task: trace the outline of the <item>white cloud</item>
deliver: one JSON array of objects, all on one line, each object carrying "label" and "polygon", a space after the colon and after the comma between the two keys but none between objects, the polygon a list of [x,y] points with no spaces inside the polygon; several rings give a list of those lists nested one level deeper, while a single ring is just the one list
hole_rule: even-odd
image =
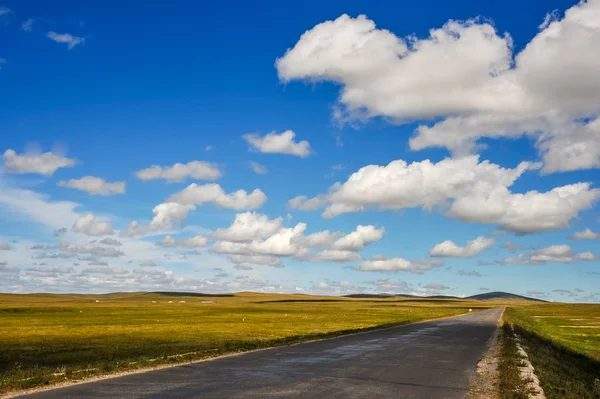
[{"label": "white cloud", "polygon": [[112,227],[112,223],[108,221],[102,222],[96,222],[96,217],[92,214],[87,214],[77,218],[74,224],[73,223],[72,231],[82,233],[89,236],[95,236],[110,235],[114,234]]},{"label": "white cloud", "polygon": [[125,256],[124,252],[113,247],[106,247],[89,244],[79,245],[75,244],[65,241],[60,241],[56,246],[56,248],[66,253],[79,254],[88,254],[92,255],[96,257],[116,257]]},{"label": "white cloud", "polygon": [[23,31],[28,32],[32,31],[34,20],[31,18],[22,23],[21,27]]},{"label": "white cloud", "polygon": [[589,261],[599,259],[593,253],[589,252],[575,253],[569,245],[552,245],[552,246],[534,251],[527,255],[521,254],[516,257],[505,258],[503,262],[506,263],[510,263],[528,265],[536,265],[543,264],[547,262],[566,263],[571,263],[575,261]]},{"label": "white cloud", "polygon": [[523,194],[513,193],[508,189],[525,171],[538,168],[540,164],[522,163],[514,169],[507,169],[486,161],[479,162],[477,155],[460,158],[448,158],[436,163],[426,160],[409,164],[402,160],[393,161],[386,166],[369,165],[352,174],[346,182],[333,185],[327,194],[318,196],[310,201],[298,196],[292,205],[299,209],[314,201],[321,205],[328,204],[322,217],[329,218],[345,213],[362,211],[375,207],[384,210],[422,207],[427,210],[449,206],[446,215],[463,221],[487,224],[498,224],[503,229],[520,234],[528,234],[568,227],[569,221],[578,215],[580,211],[590,208],[600,196],[600,189],[591,189],[590,183],[580,183],[556,188],[544,193],[533,191]]},{"label": "white cloud", "polygon": [[73,211],[81,205],[67,201],[50,201],[48,196],[29,190],[14,188],[4,185],[0,183],[0,207],[4,208],[9,211],[8,215],[19,217],[42,224],[54,230],[63,228],[65,224],[73,223],[80,215]]},{"label": "white cloud", "polygon": [[9,243],[5,242],[0,242],[0,250],[11,250],[11,245]]},{"label": "white cloud", "polygon": [[258,174],[266,174],[268,171],[268,169],[263,165],[257,162],[251,161],[249,163],[253,171]]},{"label": "white cloud", "polygon": [[277,256],[263,255],[245,255],[235,254],[229,256],[229,260],[233,263],[237,265],[243,264],[264,265],[276,267],[282,267],[281,258]]},{"label": "white cloud", "polygon": [[57,267],[53,268],[43,267],[32,267],[26,269],[26,273],[28,276],[43,277],[48,277],[55,278],[61,275],[69,274],[75,271],[73,267]]},{"label": "white cloud", "polygon": [[375,260],[373,259],[359,263],[358,270],[363,271],[395,272],[401,271],[409,272],[415,274],[422,274],[426,271],[443,266],[443,261],[432,259],[421,259],[414,261],[409,261],[399,257],[388,259],[383,259],[379,258]]},{"label": "white cloud", "polygon": [[578,215],[580,211],[591,208],[600,196],[600,189],[591,189],[590,183],[578,183],[555,188],[549,191],[542,193],[535,191],[530,191],[524,194],[512,194],[506,189],[491,192],[487,195],[458,198],[452,205],[448,214],[465,222],[474,222],[486,224],[498,224],[503,229],[520,234],[530,234],[567,228],[570,221]]},{"label": "white cloud", "polygon": [[588,228],[583,231],[574,233],[570,238],[572,239],[587,240],[600,240],[600,233],[593,232],[591,229]]},{"label": "white cloud", "polygon": [[253,255],[293,256],[302,256],[305,252],[302,247],[294,243],[294,238],[298,237],[303,234],[306,228],[306,224],[302,223],[298,223],[294,228],[282,228],[276,233],[263,240],[255,240],[249,243],[245,243],[225,241],[219,241],[215,242],[212,248],[212,252],[230,254]]},{"label": "white cloud", "polygon": [[138,221],[133,221],[129,223],[127,230],[119,232],[123,236],[127,236],[131,237],[139,235],[143,235],[154,232],[171,229],[174,225],[183,225],[190,211],[196,208],[191,205],[184,205],[174,202],[170,202],[157,205],[153,209],[154,217],[148,226],[138,227]]},{"label": "white cloud", "polygon": [[288,205],[291,209],[295,209],[303,211],[313,211],[322,208],[327,205],[327,199],[323,196],[318,196],[310,199],[306,196],[298,196],[293,198],[288,201]]},{"label": "white cloud", "polygon": [[252,193],[248,193],[244,190],[238,190],[227,195],[218,184],[208,184],[200,186],[194,183],[183,190],[171,196],[167,202],[158,205],[153,209],[154,217],[148,226],[140,227],[138,222],[134,221],[130,223],[127,230],[120,233],[124,236],[132,236],[141,235],[163,230],[167,230],[178,224],[183,225],[190,211],[195,210],[197,206],[203,205],[205,203],[211,203],[216,206],[224,208],[239,210],[260,208],[267,199],[266,195],[259,189],[255,189]]},{"label": "white cloud", "polygon": [[2,6],[0,6],[0,16],[11,14],[13,14],[12,10],[6,7]]},{"label": "white cloud", "polygon": [[40,174],[44,176],[51,176],[55,173],[57,169],[62,168],[71,167],[75,165],[75,160],[48,152],[42,154],[32,153],[18,155],[14,150],[10,149],[5,151],[3,155],[4,163],[4,170],[8,173],[22,174],[31,173]]},{"label": "white cloud", "polygon": [[107,245],[120,246],[122,246],[122,243],[119,241],[110,237],[108,237],[100,241],[99,242],[99,243]]},{"label": "white cloud", "polygon": [[[214,243],[211,251],[218,253],[251,256],[290,256],[299,261],[327,261],[344,262],[363,259],[357,252],[363,249],[368,245],[381,239],[386,229],[373,226],[357,226],[356,230],[348,234],[340,232],[321,231],[305,236],[306,224],[298,223],[294,228],[286,228],[282,226],[283,218],[278,218],[271,220],[265,215],[249,212],[237,214],[234,222],[229,228],[216,230],[212,236],[220,240]],[[312,248],[320,248],[325,250],[319,253],[312,253]],[[276,261],[270,259],[271,264]]]},{"label": "white cloud", "polygon": [[205,203],[210,203],[219,207],[237,210],[256,209],[261,207],[267,199],[266,195],[258,188],[248,194],[245,190],[239,190],[226,195],[223,189],[217,184],[208,184],[200,186],[194,183],[183,190],[170,197],[169,202],[176,202],[183,205],[195,205],[199,206]]},{"label": "white cloud", "polygon": [[293,155],[302,157],[306,157],[311,154],[311,147],[308,141],[294,142],[295,132],[288,130],[280,134],[273,132],[262,136],[255,134],[246,134],[243,137],[249,144],[252,149],[263,153],[279,153]]},{"label": "white cloud", "polygon": [[80,44],[82,44],[85,42],[85,38],[72,35],[68,33],[61,34],[51,31],[47,33],[47,37],[54,41],[58,43],[66,43],[69,50]]},{"label": "white cloud", "polygon": [[377,228],[372,225],[365,226],[359,225],[355,231],[340,238],[334,242],[331,247],[333,249],[343,251],[358,251],[363,249],[367,245],[378,241],[382,239],[385,232],[385,228]]},{"label": "white cloud", "polygon": [[2,66],[1,65],[8,63],[6,62],[8,61],[4,58],[0,58],[0,66],[0,70],[2,70]]},{"label": "white cloud", "polygon": [[135,173],[136,177],[142,180],[146,181],[159,179],[163,179],[170,183],[181,182],[189,178],[200,180],[215,180],[221,177],[221,172],[217,164],[201,161],[192,161],[185,164],[177,163],[170,167],[155,165],[139,171]]},{"label": "white cloud", "polygon": [[164,247],[183,247],[192,248],[203,247],[208,245],[208,237],[202,236],[196,236],[191,238],[180,240],[174,238],[170,235],[166,235],[163,239],[155,244]]},{"label": "white cloud", "polygon": [[86,176],[79,179],[72,179],[65,181],[60,181],[56,184],[60,187],[67,187],[86,192],[91,195],[109,196],[119,194],[124,194],[126,185],[124,181],[120,182],[108,183],[103,179],[91,176]]},{"label": "white cloud", "polygon": [[325,197],[329,204],[324,213],[324,217],[333,217],[343,213],[362,211],[367,206],[378,206],[383,209],[394,209],[411,208],[421,206],[428,209],[443,205],[450,199],[463,197],[469,195],[480,194],[510,186],[521,174],[536,166],[525,162],[514,169],[506,169],[487,161],[479,162],[477,155],[458,159],[447,158],[436,163],[426,160],[409,164],[402,160],[396,160],[385,166],[371,165],[363,167],[351,175],[345,183],[336,183]]},{"label": "white cloud", "polygon": [[271,220],[265,215],[254,212],[237,213],[235,219],[231,226],[225,229],[218,229],[213,232],[212,237],[220,240],[236,242],[246,242],[271,236],[277,232],[282,228],[283,219],[281,217]]},{"label": "white cloud", "polygon": [[139,266],[144,267],[156,267],[157,265],[154,261],[150,260],[145,260],[140,263]]},{"label": "white cloud", "polygon": [[429,255],[435,257],[446,257],[467,258],[471,258],[477,255],[486,249],[490,248],[494,244],[495,240],[481,236],[473,240],[468,241],[466,247],[459,247],[452,241],[448,240],[437,244],[430,250]]},{"label": "white cloud", "polygon": [[537,137],[539,151],[545,162],[544,173],[600,167],[600,122],[597,118],[600,112],[600,55],[596,50],[600,45],[599,0],[578,3],[567,11],[563,19],[549,19],[540,26],[541,31],[517,55],[513,54],[512,40],[508,35],[500,36],[492,25],[482,19],[447,22],[441,29],[432,29],[428,38],[399,38],[389,31],[375,28],[375,23],[364,16],[353,18],[343,15],[334,21],[326,21],[305,32],[295,46],[275,62],[280,80],[334,81],[342,85],[338,106],[333,115],[342,120],[380,116],[402,123],[432,120],[434,125],[420,125],[409,144],[414,151],[430,147],[445,147],[460,155],[474,150],[479,137],[517,137],[525,133]]},{"label": "white cloud", "polygon": [[338,262],[340,263],[352,261],[358,261],[364,259],[361,255],[353,251],[347,250],[332,250],[328,249],[317,253],[313,255],[309,255],[304,258],[298,258],[298,260],[305,260],[315,262],[325,261],[326,262]]}]

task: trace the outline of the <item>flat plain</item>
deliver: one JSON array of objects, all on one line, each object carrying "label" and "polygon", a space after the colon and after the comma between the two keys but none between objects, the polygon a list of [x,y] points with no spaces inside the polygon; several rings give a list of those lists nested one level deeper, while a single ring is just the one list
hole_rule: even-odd
[{"label": "flat plain", "polygon": [[130,370],[191,361],[232,353],[332,336],[376,327],[396,325],[466,313],[468,309],[487,308],[497,305],[486,302],[437,299],[421,300],[392,298],[380,299],[359,299],[297,295],[278,295],[242,293],[231,296],[198,296],[179,294],[134,293],[115,293],[103,295],[60,295],[42,294],[20,295],[0,294],[0,395],[9,392]]},{"label": "flat plain", "polygon": [[[600,399],[600,304],[541,303],[510,307],[505,313],[505,321],[513,326],[527,353],[548,399]],[[511,394],[515,390],[507,390],[503,399],[517,399],[523,397]]]},{"label": "flat plain", "polygon": [[[0,294],[0,395],[117,373],[184,363],[262,348],[274,347],[372,329],[452,316],[495,307],[505,307],[504,320],[513,326],[526,349],[549,399],[575,399],[600,398],[600,305],[545,303],[515,299],[467,300],[448,298],[355,298],[273,294],[241,293],[233,295],[211,295],[176,293],[114,293],[101,295]],[[501,367],[501,378],[506,380],[504,386],[519,386],[518,375],[513,372],[520,362],[515,351],[507,350],[503,356],[504,374]],[[525,396],[514,389],[508,389],[502,393],[502,399],[517,399]]]}]

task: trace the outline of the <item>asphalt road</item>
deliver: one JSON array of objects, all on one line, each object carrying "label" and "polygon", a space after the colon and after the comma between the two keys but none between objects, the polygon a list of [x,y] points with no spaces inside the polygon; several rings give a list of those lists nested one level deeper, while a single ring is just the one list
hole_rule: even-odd
[{"label": "asphalt road", "polygon": [[503,310],[498,308],[457,317],[368,332],[286,347],[265,350],[170,368],[97,381],[23,396],[30,399],[113,398],[134,398],[171,399],[200,398],[204,399],[265,398],[356,398],[453,399],[464,398],[468,392],[469,381]]}]

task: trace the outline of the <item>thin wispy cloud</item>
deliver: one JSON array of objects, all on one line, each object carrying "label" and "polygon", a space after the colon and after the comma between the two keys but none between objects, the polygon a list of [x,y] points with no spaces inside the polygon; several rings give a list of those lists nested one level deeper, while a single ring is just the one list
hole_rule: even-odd
[{"label": "thin wispy cloud", "polygon": [[65,43],[68,49],[72,49],[76,46],[84,43],[86,38],[70,35],[72,34],[66,33],[60,34],[53,31],[48,32],[47,37],[54,41],[58,43]]}]

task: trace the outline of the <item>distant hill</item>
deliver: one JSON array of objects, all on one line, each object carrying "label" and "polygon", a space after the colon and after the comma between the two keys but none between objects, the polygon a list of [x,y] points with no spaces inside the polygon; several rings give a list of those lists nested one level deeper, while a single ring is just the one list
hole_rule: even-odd
[{"label": "distant hill", "polygon": [[[358,298],[362,299],[375,298],[391,298],[396,296],[397,295],[387,294],[349,294],[351,295],[346,295],[343,297],[352,298]],[[397,296],[401,296],[403,295],[399,295]]]},{"label": "distant hill", "polygon": [[479,300],[523,300],[541,302],[548,302],[543,300],[519,295],[505,292],[488,292],[490,293],[478,294],[462,298],[454,296],[439,295],[425,296],[420,296],[405,294],[354,294],[346,295],[343,297],[360,299],[379,298],[404,298],[427,299],[435,299],[458,300],[462,299]]},{"label": "distant hill", "polygon": [[178,297],[180,296],[201,297],[233,297],[236,295],[232,294],[207,294],[203,293],[187,292],[170,292],[156,291],[150,293],[154,294],[158,294],[166,296],[174,296]]},{"label": "distant hill", "polygon": [[464,299],[485,300],[492,300],[496,299],[509,300],[523,300],[541,302],[548,302],[543,300],[519,295],[505,292],[488,292],[490,293],[479,294],[467,297]]}]

